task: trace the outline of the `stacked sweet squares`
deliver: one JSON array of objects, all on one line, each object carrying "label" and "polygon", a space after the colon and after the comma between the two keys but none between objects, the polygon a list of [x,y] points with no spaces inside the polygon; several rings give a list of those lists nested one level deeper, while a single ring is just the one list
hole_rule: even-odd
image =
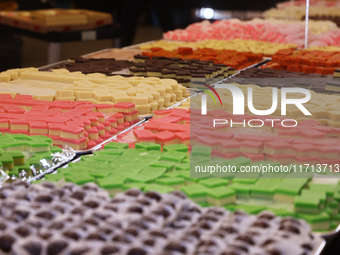
[{"label": "stacked sweet squares", "polygon": [[169,107],[189,96],[186,88],[173,79],[161,79],[157,77],[135,77],[125,78],[118,75],[110,76],[100,73],[94,73],[84,74],[78,71],[69,71],[65,69],[56,69],[51,72],[43,71],[39,71],[36,69],[11,69],[0,74],[0,92],[13,95],[32,95],[34,99],[48,101],[84,101],[91,102],[95,104],[107,104],[112,105],[116,103],[134,103],[140,115],[144,114],[148,115],[155,110]]},{"label": "stacked sweet squares", "polygon": [[82,150],[87,148],[91,148],[104,141],[121,132],[135,123],[139,122],[138,111],[133,103],[99,104],[83,101],[53,101],[53,102],[38,100],[34,100],[32,96],[28,96],[16,95],[14,99],[10,94],[0,94],[0,132],[4,134],[23,134],[31,136],[41,135],[51,138],[53,145],[62,147],[67,145],[76,150]]},{"label": "stacked sweet squares", "polygon": [[[10,177],[10,181],[16,180],[18,177],[25,178],[39,174],[42,171],[46,168],[50,167],[59,162],[59,158],[52,156],[56,153],[63,153],[62,149],[56,146],[53,146],[53,140],[47,136],[41,135],[29,135],[17,133],[9,134],[2,133],[0,136],[0,166],[3,171],[1,174],[2,178],[6,175]],[[2,179],[3,182],[7,180]]]}]

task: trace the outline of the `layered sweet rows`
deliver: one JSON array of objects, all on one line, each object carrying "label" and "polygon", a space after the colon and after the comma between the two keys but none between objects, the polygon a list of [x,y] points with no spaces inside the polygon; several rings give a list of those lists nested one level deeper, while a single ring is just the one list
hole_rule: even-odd
[{"label": "layered sweet rows", "polygon": [[[52,183],[46,183],[29,186],[25,183],[16,183],[13,187],[5,186],[2,191],[2,232],[0,236],[0,248],[4,253],[28,255],[37,250],[41,255],[48,254],[60,255],[65,253],[74,254],[88,253],[99,254],[155,254],[179,252],[183,254],[206,252],[223,255],[225,252],[236,253],[240,251],[257,252],[268,254],[283,250],[293,255],[303,253],[312,255],[321,243],[321,238],[310,232],[310,228],[305,221],[287,217],[277,217],[269,211],[252,216],[240,211],[232,213],[222,208],[216,208],[204,209],[192,202],[179,192],[173,192],[169,194],[160,194],[156,192],[148,192],[144,194],[136,189],[131,189],[123,193],[118,194],[111,200],[108,194],[93,184],[87,184],[80,186],[69,184],[57,189]],[[14,207],[12,200],[16,201]]]},{"label": "layered sweet rows", "polygon": [[[172,144],[182,144],[190,146],[198,145],[211,147],[211,155],[214,157],[221,157],[226,159],[235,158],[242,156],[250,159],[254,162],[263,161],[268,161],[275,162],[285,165],[296,163],[297,164],[324,164],[335,165],[339,162],[340,128],[324,127],[319,122],[312,120],[307,120],[299,122],[297,126],[293,128],[284,127],[280,121],[285,120],[270,117],[260,118],[253,116],[247,114],[243,116],[234,116],[223,110],[215,110],[209,111],[206,117],[201,116],[200,112],[192,111],[190,115],[186,110],[167,110],[157,112],[154,119],[130,132],[118,137],[118,142],[124,142],[132,145],[136,142],[151,142],[164,146]],[[239,124],[225,124],[213,128],[213,121],[217,118],[222,118],[230,123],[234,122]],[[263,120],[263,127],[257,128],[244,127],[240,124],[250,122],[254,127],[260,125],[259,120]]]},{"label": "layered sweet rows", "polygon": [[[111,195],[132,187],[141,189],[145,192],[152,191],[167,193],[177,190],[183,191],[189,198],[203,206],[223,206],[233,211],[238,209],[254,214],[267,209],[272,211],[281,216],[296,216],[307,220],[314,230],[334,229],[340,222],[338,202],[340,198],[338,179],[328,173],[328,180],[334,180],[325,185],[318,179],[312,179],[313,173],[304,170],[297,179],[297,173],[278,173],[270,172],[262,174],[262,172],[242,173],[238,170],[243,166],[255,167],[266,166],[279,167],[279,163],[261,161],[253,164],[249,158],[241,157],[230,159],[216,158],[212,156],[207,147],[193,146],[189,159],[188,152],[188,146],[176,144],[163,146],[163,152],[161,152],[161,145],[150,143],[135,143],[136,149],[128,149],[128,144],[112,142],[105,145],[104,150],[95,152],[94,156],[82,156],[81,161],[70,164],[68,168],[58,170],[56,174],[46,175],[45,180],[54,182],[58,185],[62,185],[66,182],[73,182],[79,185],[90,182],[95,182],[101,187],[107,190]],[[197,175],[193,166],[197,160],[204,160],[204,164],[208,164],[237,167],[237,171],[232,173],[202,172]],[[318,192],[314,199],[309,197]],[[304,198],[308,198],[305,203],[301,202]]]},{"label": "layered sweet rows", "polygon": [[[304,22],[289,22],[273,20],[262,20],[242,21],[235,19],[227,20],[216,21],[212,23],[205,21],[192,24],[185,29],[178,29],[164,33],[162,39],[178,41],[198,41],[207,39],[230,40],[238,38],[247,40],[251,40],[280,43],[290,43],[295,44],[301,49],[304,45]],[[309,40],[310,45],[317,46],[334,45],[338,45],[338,41],[328,37],[334,34],[335,38],[339,38],[340,34],[340,31],[334,23],[328,22],[315,21],[310,23],[310,28],[311,28]],[[320,45],[321,42],[325,44]]]},{"label": "layered sweet rows", "polygon": [[277,63],[276,65],[272,65],[271,68],[279,70],[284,69],[294,72],[312,73],[327,74],[333,74],[335,70],[340,67],[340,51],[323,51],[313,50],[301,51],[285,50],[283,51],[278,51],[272,58],[272,62]]},{"label": "layered sweet rows", "polygon": [[189,47],[179,47],[178,49],[170,51],[163,50],[162,48],[151,48],[151,52],[143,52],[143,55],[151,57],[162,57],[171,58],[192,59],[197,60],[197,65],[199,65],[199,61],[212,61],[216,64],[223,64],[227,66],[231,67],[235,69],[242,69],[256,63],[261,61],[263,58],[263,54],[257,54],[248,52],[240,52],[229,50],[200,49],[193,49]]},{"label": "layered sweet rows", "polygon": [[139,114],[148,114],[157,109],[163,109],[172,105],[188,96],[185,87],[177,83],[177,81],[172,79],[160,79],[156,77],[147,77],[149,78],[137,77],[125,78],[121,76],[107,76],[98,73],[85,75],[80,72],[70,72],[65,69],[57,69],[52,72],[40,72],[36,70],[19,69],[15,70],[9,70],[0,74],[0,91],[14,95],[19,94],[24,94],[33,95],[34,99],[49,101],[57,100],[68,101],[86,101],[98,104],[111,104],[125,102],[134,103]]},{"label": "layered sweet rows", "polygon": [[154,42],[140,46],[140,49],[145,50],[149,50],[152,48],[161,48],[165,50],[170,51],[175,50],[180,47],[190,47],[194,49],[203,49],[226,50],[233,50],[239,52],[250,52],[256,54],[270,55],[274,54],[279,50],[285,49],[296,48],[296,45],[292,44],[285,44],[265,42],[261,42],[249,39],[241,40],[243,39],[221,40],[212,39],[210,40],[206,40],[195,42],[166,41],[162,40]]},{"label": "layered sweet rows", "polygon": [[63,146],[67,145],[76,150],[91,148],[100,143],[108,139],[139,121],[138,112],[135,108],[135,105],[131,103],[118,103],[114,105],[106,104],[94,104],[84,101],[70,102],[72,101],[56,101],[52,102],[35,100],[30,96],[17,95],[14,99],[8,94],[2,94],[0,97],[0,133],[35,135],[43,135],[53,139],[53,144],[57,146]]}]

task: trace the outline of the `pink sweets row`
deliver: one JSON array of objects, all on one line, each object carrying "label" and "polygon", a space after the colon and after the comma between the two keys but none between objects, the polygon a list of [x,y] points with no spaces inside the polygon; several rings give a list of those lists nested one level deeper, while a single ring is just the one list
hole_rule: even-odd
[{"label": "pink sweets row", "polygon": [[89,149],[99,144],[108,139],[139,121],[138,114],[134,104],[130,103],[119,103],[114,105],[104,104],[94,104],[84,101],[78,101],[74,102],[68,101],[57,101],[49,102],[47,101],[33,100],[32,96],[18,95],[14,98],[7,94],[0,94],[0,133],[35,135],[44,135],[53,139],[53,145],[61,147],[67,145],[76,150]]},{"label": "pink sweets row", "polygon": [[[228,159],[242,156],[250,159],[254,162],[266,160],[278,162],[282,164],[326,164],[331,165],[340,163],[340,128],[335,128],[323,126],[318,122],[313,120],[299,121],[296,127],[284,127],[280,121],[270,122],[275,125],[265,125],[259,128],[245,128],[239,125],[235,125],[231,127],[230,120],[240,123],[245,119],[245,123],[252,119],[261,119],[247,114],[243,116],[234,116],[222,110],[215,110],[208,112],[208,116],[202,117],[200,111],[194,110],[175,109],[173,110],[166,110],[156,111],[153,119],[130,132],[118,136],[117,142],[129,143],[132,148],[136,142],[148,142],[160,144],[161,146],[172,144],[184,144],[188,146],[199,145],[208,146],[212,148],[212,155],[216,157],[220,157]],[[213,126],[213,119],[222,118],[229,121],[229,123]],[[268,117],[262,117],[262,119],[271,119]]]},{"label": "pink sweets row", "polygon": [[[264,41],[266,42],[288,44],[295,44],[299,48],[304,48],[304,39],[305,27],[303,22],[298,22],[286,23],[254,20],[250,21],[241,21],[237,19],[232,19],[230,20],[223,20],[210,23],[209,21],[204,21],[192,24],[185,29],[177,29],[173,31],[169,31],[163,34],[163,39],[167,40],[182,41],[189,41],[193,42],[210,39],[223,40],[241,39],[246,40]],[[340,39],[340,30],[333,30],[315,35],[311,30],[309,33],[309,46],[324,46],[331,45],[335,46],[339,45]]]}]

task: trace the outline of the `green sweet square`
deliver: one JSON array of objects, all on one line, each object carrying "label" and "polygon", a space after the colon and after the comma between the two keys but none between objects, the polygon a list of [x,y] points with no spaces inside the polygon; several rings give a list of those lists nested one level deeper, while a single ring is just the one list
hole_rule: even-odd
[{"label": "green sweet square", "polygon": [[94,182],[94,177],[93,177],[88,174],[84,173],[85,174],[75,174],[67,175],[65,176],[65,180],[69,182],[72,182],[78,185],[82,185],[89,182]]},{"label": "green sweet square", "polygon": [[163,146],[163,150],[164,152],[171,151],[184,152],[184,153],[188,152],[188,146],[187,146],[183,144],[171,144],[173,145],[169,145]]},{"label": "green sweet square", "polygon": [[12,170],[14,167],[14,161],[12,157],[10,156],[0,156],[0,161],[5,169]]},{"label": "green sweet square", "polygon": [[165,173],[167,169],[166,168],[158,167],[147,167],[143,169],[140,173],[140,174],[153,175],[157,176],[161,176]]},{"label": "green sweet square", "polygon": [[161,145],[154,143],[136,143],[135,146],[136,149],[140,149],[150,151],[161,151]]},{"label": "green sweet square", "polygon": [[186,154],[180,153],[181,152],[176,152],[170,151],[172,152],[166,152],[162,154],[161,159],[162,160],[168,161],[181,163],[183,160],[184,159],[186,158]]},{"label": "green sweet square", "polygon": [[177,177],[174,177],[170,178],[161,178],[156,180],[156,183],[162,185],[170,186],[175,185],[183,185],[185,181],[184,180],[183,178]]},{"label": "green sweet square", "polygon": [[106,189],[123,189],[124,184],[125,180],[125,178],[116,177],[112,176],[105,178],[98,178],[96,181],[99,187]]},{"label": "green sweet square", "polygon": [[229,180],[214,178],[210,178],[208,179],[201,180],[200,179],[199,184],[205,185],[203,186],[210,188],[214,188],[222,186],[228,186],[229,184]]},{"label": "green sweet square", "polygon": [[193,157],[198,156],[202,156],[210,158],[211,156],[212,148],[207,146],[198,146],[196,145],[192,147],[191,152],[191,156]]},{"label": "green sweet square", "polygon": [[32,158],[27,159],[26,162],[27,163],[30,165],[40,165],[41,164],[40,159],[41,158],[30,157]]},{"label": "green sweet square", "polygon": [[223,187],[218,187],[214,188],[207,188],[207,195],[213,198],[217,199],[221,199],[231,197],[235,197],[236,193],[235,190],[230,189]]},{"label": "green sweet square", "polygon": [[57,152],[62,153],[62,149],[57,146],[51,146],[50,149],[51,153],[59,153]]},{"label": "green sweet square", "polygon": [[244,211],[250,214],[257,214],[266,209],[266,207],[262,205],[243,204],[239,205],[237,205],[237,209],[240,210]]},{"label": "green sweet square", "polygon": [[181,191],[186,194],[189,198],[198,198],[205,197],[207,193],[207,192],[206,188],[202,185],[198,184],[194,184],[194,185],[185,186],[181,188]]},{"label": "green sweet square", "polygon": [[310,209],[319,209],[321,203],[320,198],[313,196],[304,195],[300,196],[296,196],[294,199],[294,204],[295,208]]},{"label": "green sweet square", "polygon": [[126,150],[124,149],[111,149],[107,150],[95,151],[94,154],[95,156],[106,155],[112,155],[119,156],[123,154]]},{"label": "green sweet square", "polygon": [[150,166],[155,167],[167,168],[166,169],[167,171],[171,171],[174,168],[175,164],[175,163],[167,161],[156,161],[152,163],[151,162]]},{"label": "green sweet square", "polygon": [[183,164],[179,164],[175,166],[175,169],[178,170],[183,170],[190,171],[190,163],[181,163]]},{"label": "green sweet square", "polygon": [[148,184],[144,183],[139,183],[135,182],[133,183],[125,183],[123,186],[123,190],[127,190],[132,188],[136,188],[140,190],[144,190],[142,189]]},{"label": "green sweet square", "polygon": [[123,143],[111,142],[109,143],[105,145],[104,144],[104,149],[128,149],[129,145],[130,144]]},{"label": "green sweet square", "polygon": [[31,171],[30,165],[27,163],[20,165],[16,165],[14,168],[15,171],[19,173],[20,172],[23,170],[27,172]]},{"label": "green sweet square", "polygon": [[5,152],[2,152],[1,155],[5,156],[9,156],[13,158],[14,162],[14,165],[21,165],[25,163],[25,155],[20,151],[9,151]]},{"label": "green sweet square", "polygon": [[252,189],[253,185],[242,184],[238,183],[234,183],[229,186],[227,186],[231,189],[235,190],[238,196],[239,195],[243,195],[248,196],[250,195],[251,187]]},{"label": "green sweet square", "polygon": [[88,174],[93,177],[96,178],[104,178],[110,174],[112,173],[107,169],[103,168],[105,169],[101,168],[101,169],[89,171]]},{"label": "green sweet square", "polygon": [[54,182],[55,182],[59,181],[64,178],[64,174],[60,172],[55,172],[57,173],[53,173],[45,175],[44,179],[47,181]]}]

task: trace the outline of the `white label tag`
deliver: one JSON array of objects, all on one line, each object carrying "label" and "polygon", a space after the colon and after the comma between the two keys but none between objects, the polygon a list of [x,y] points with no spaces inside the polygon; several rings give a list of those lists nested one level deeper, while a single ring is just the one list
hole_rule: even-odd
[{"label": "white label tag", "polygon": [[82,41],[90,41],[95,40],[97,39],[96,32],[97,31],[83,31],[82,34]]}]

